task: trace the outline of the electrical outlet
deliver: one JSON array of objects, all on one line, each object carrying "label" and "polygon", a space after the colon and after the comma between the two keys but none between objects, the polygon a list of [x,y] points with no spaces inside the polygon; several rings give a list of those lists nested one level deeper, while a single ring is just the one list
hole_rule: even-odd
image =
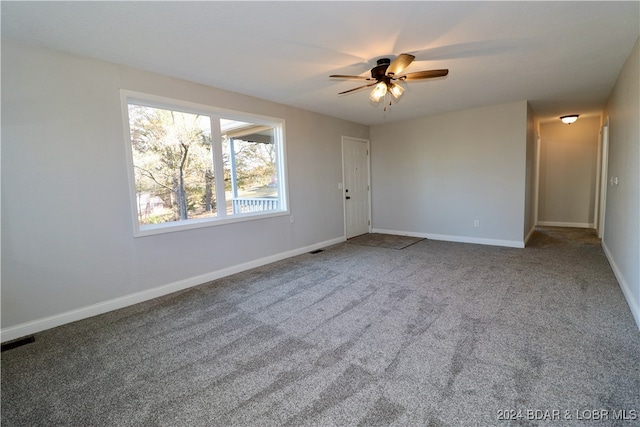
[{"label": "electrical outlet", "polygon": [[477,228],[478,227],[480,227],[480,221],[478,220],[474,220],[473,226]]}]

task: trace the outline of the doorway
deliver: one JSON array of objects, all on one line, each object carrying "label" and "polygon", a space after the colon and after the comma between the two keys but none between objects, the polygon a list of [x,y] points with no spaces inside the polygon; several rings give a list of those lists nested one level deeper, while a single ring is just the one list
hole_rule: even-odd
[{"label": "doorway", "polygon": [[342,136],[343,187],[343,195],[345,226],[345,235],[347,239],[370,232],[370,181],[369,158],[369,140]]},{"label": "doorway", "polygon": [[538,171],[538,216],[537,225],[597,229],[598,183],[597,165],[601,163],[598,154],[599,139],[598,134],[601,127],[601,118],[593,115],[580,118],[576,123],[568,125],[557,119],[540,123],[540,140]]}]

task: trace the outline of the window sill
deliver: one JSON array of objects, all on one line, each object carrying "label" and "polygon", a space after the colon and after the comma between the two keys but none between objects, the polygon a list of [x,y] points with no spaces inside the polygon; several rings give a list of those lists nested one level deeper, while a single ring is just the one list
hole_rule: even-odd
[{"label": "window sill", "polygon": [[232,216],[220,218],[210,218],[189,220],[167,223],[148,225],[143,226],[143,228],[138,227],[134,232],[134,238],[142,237],[154,235],[170,233],[188,230],[244,222],[290,215],[290,211],[280,211],[269,213],[255,213],[237,214]]}]

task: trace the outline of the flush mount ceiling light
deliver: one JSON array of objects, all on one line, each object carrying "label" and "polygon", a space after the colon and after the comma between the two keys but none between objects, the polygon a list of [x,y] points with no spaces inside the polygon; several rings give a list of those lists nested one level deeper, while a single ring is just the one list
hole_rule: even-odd
[{"label": "flush mount ceiling light", "polygon": [[[345,91],[338,94],[345,94],[369,87],[374,86],[369,98],[372,102],[377,103],[389,93],[396,101],[402,96],[404,89],[399,83],[408,80],[428,79],[432,78],[448,76],[448,69],[429,70],[404,74],[400,73],[411,64],[415,58],[413,55],[402,53],[393,62],[388,58],[377,59],[377,66],[371,69],[371,77],[363,76],[339,75],[331,75],[330,78],[354,79],[370,81],[373,82]],[[391,105],[391,99],[389,99],[389,105]]]},{"label": "flush mount ceiling light", "polygon": [[568,115],[562,116],[559,118],[561,119],[563,123],[568,124],[574,123],[578,118],[580,116],[576,114],[572,115]]}]

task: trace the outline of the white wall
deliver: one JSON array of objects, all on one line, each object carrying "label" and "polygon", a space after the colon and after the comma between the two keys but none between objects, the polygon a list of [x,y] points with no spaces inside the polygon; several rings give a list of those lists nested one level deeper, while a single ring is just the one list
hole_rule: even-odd
[{"label": "white wall", "polygon": [[591,228],[595,226],[594,217],[597,171],[597,156],[600,120],[599,114],[588,117],[580,117],[575,123],[568,125],[558,120],[541,123],[540,129],[541,135],[539,197],[539,208],[538,217],[540,225],[579,227]]},{"label": "white wall", "polygon": [[609,154],[608,177],[618,177],[619,184],[615,186],[609,184],[607,191],[603,247],[634,315],[637,323],[640,328],[640,173],[640,38],[621,72],[608,101],[606,112],[609,118]]},{"label": "white wall", "polygon": [[[437,239],[521,247],[524,243],[527,129],[528,106],[526,100],[510,103],[432,116],[404,122],[379,125],[371,128],[373,230],[421,236]],[[479,220],[480,227],[474,227],[474,220]]]},{"label": "white wall", "polygon": [[[342,194],[337,185],[341,180],[341,135],[368,138],[368,127],[217,89],[113,64],[22,45],[2,40],[2,341],[184,287],[191,286],[235,270],[344,239]],[[294,223],[286,216],[144,237],[134,238],[130,211],[123,126],[120,104],[120,88],[285,119],[291,213],[295,219]]]}]

